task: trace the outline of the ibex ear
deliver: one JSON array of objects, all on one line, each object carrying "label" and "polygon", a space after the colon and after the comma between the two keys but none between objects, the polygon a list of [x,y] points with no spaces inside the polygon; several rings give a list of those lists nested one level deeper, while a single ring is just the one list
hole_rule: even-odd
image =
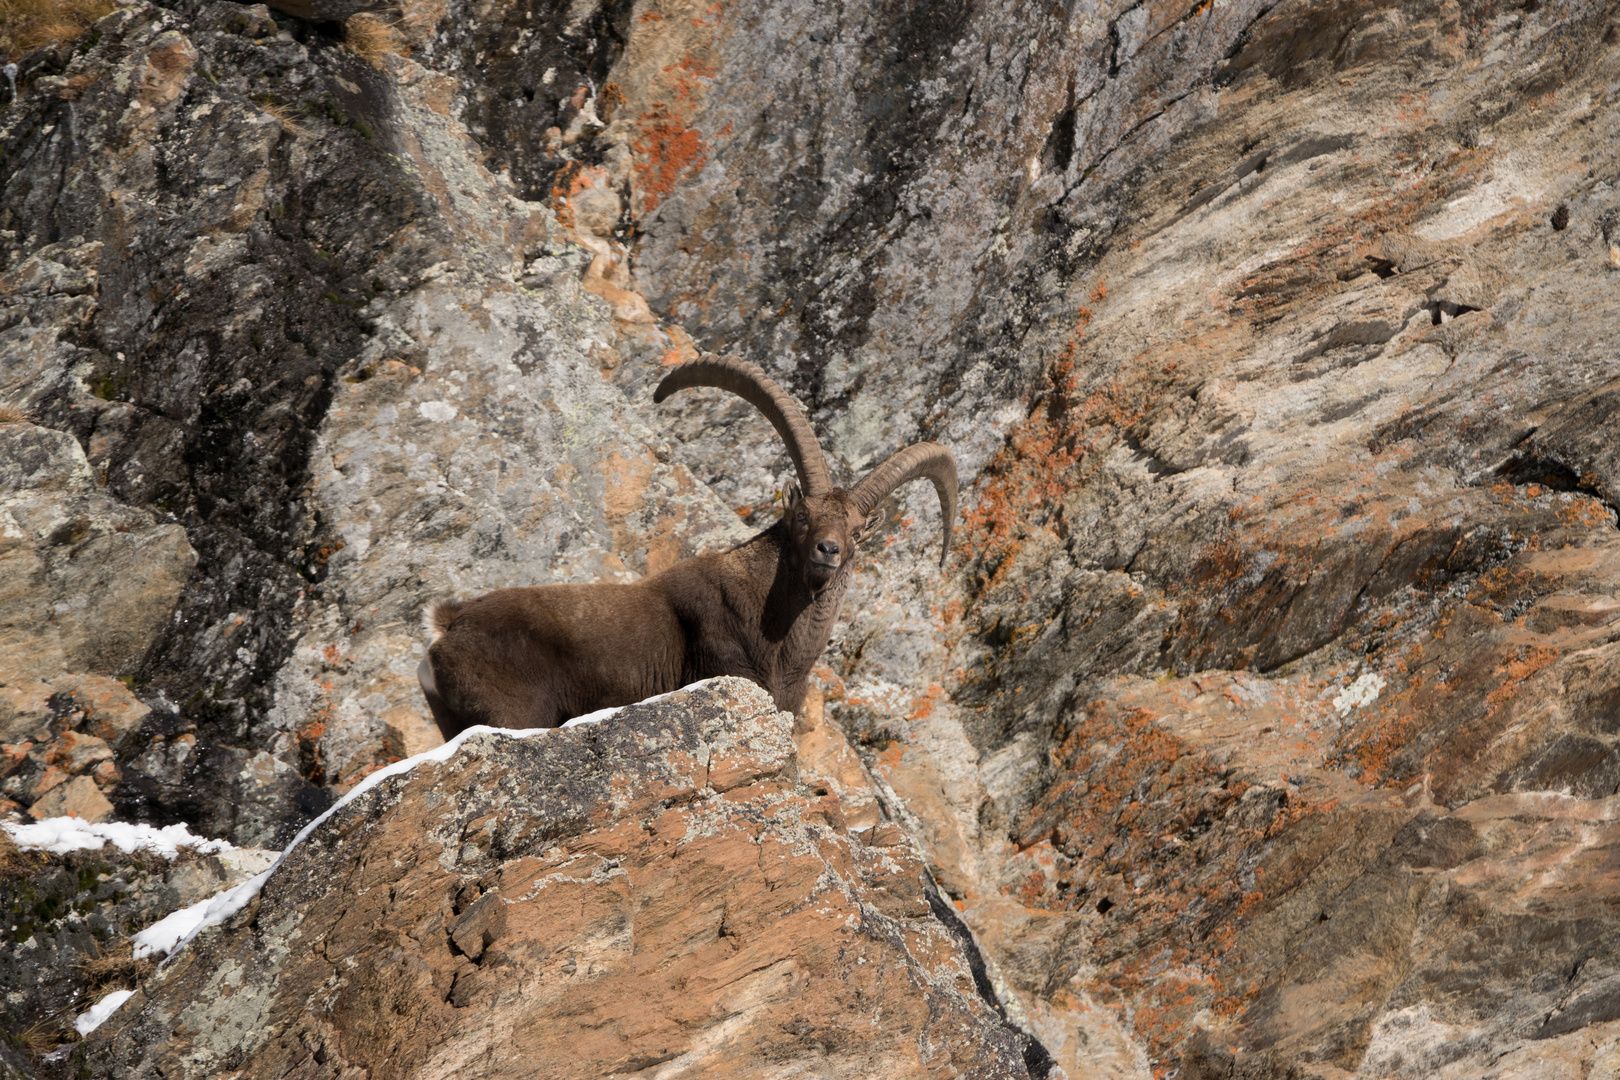
[{"label": "ibex ear", "polygon": [[801,492],[797,484],[791,482],[783,489],[782,498],[785,509],[790,509],[796,505],[800,500],[801,496]]}]

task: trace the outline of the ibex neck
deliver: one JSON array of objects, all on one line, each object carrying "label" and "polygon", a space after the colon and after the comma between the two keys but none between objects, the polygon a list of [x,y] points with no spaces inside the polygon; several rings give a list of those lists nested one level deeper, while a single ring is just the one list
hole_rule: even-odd
[{"label": "ibex neck", "polygon": [[768,582],[768,590],[761,599],[760,628],[767,640],[780,643],[794,635],[793,630],[806,617],[815,617],[828,608],[835,613],[847,584],[848,564],[842,566],[830,583],[819,591],[812,591],[804,579],[803,569],[797,564],[785,528],[779,525],[760,534],[747,545],[761,580]]},{"label": "ibex neck", "polygon": [[764,645],[774,654],[766,664],[773,674],[773,692],[781,707],[796,708],[802,698],[804,681],[828,644],[849,579],[850,565],[847,561],[823,589],[813,592],[806,583],[792,552],[786,528],[778,526],[759,535],[754,555],[771,564],[771,584],[763,600],[758,623]]}]

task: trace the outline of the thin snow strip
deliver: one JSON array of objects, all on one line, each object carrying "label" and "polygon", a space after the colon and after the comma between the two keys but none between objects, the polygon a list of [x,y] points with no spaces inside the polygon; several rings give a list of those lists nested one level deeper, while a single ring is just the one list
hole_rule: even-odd
[{"label": "thin snow strip", "polygon": [[[227,919],[248,905],[297,846],[337,812],[386,780],[409,772],[425,762],[441,763],[449,760],[466,740],[480,734],[491,734],[514,739],[527,739],[556,729],[504,729],[480,725],[466,729],[447,742],[413,757],[388,765],[365,778],[323,813],[300,831],[268,870],[250,880],[189,907],[175,912],[134,936],[134,958],[142,959],[156,952],[171,953],[192,940],[204,929]],[[623,706],[604,709],[570,720],[562,727],[576,727],[600,722],[622,711]],[[649,704],[671,696],[666,693],[651,697],[637,704]],[[711,680],[703,680],[680,689],[691,690],[700,687]]]},{"label": "thin snow strip", "polygon": [[182,823],[156,829],[152,825],[115,822],[90,823],[79,817],[54,817],[32,824],[4,824],[19,848],[62,854],[83,850],[101,850],[108,840],[125,853],[131,853],[139,849],[149,850],[173,860],[181,847],[189,847],[207,855],[235,850],[227,841],[197,837]]},{"label": "thin snow strip", "polygon": [[243,908],[261,888],[272,872],[267,870],[249,880],[194,904],[176,911],[133,936],[133,959],[140,960],[157,953],[170,953],[181,943],[188,941],[205,926],[222,921]]},{"label": "thin snow strip", "polygon": [[97,1028],[134,994],[133,990],[119,990],[107,994],[88,1010],[75,1019],[74,1027],[81,1036],[87,1036]]}]

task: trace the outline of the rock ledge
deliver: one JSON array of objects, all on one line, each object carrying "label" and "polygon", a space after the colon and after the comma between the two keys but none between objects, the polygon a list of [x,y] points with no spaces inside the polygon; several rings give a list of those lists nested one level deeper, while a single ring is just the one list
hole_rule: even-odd
[{"label": "rock ledge", "polygon": [[979,995],[971,956],[931,909],[932,886],[912,843],[892,824],[852,833],[835,795],[819,796],[799,781],[791,719],[749,682],[722,678],[623,711],[599,723],[518,739],[475,735],[452,757],[389,779],[339,811],[289,855],[251,906],[183,949],[83,1046],[92,1075],[113,1077],[336,1077],[363,1068],[370,1077],[777,1075],[808,1069],[823,1077],[1026,1077],[1025,1055],[1040,1052]]}]

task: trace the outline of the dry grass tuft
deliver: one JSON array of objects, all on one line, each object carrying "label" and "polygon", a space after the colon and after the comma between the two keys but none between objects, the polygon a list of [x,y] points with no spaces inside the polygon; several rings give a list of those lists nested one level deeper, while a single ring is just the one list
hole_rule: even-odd
[{"label": "dry grass tuft", "polygon": [[30,1058],[36,1061],[57,1048],[66,1038],[67,1032],[64,1025],[50,1019],[42,1019],[25,1030],[9,1034],[8,1039]]},{"label": "dry grass tuft", "polygon": [[32,867],[29,859],[16,844],[8,830],[0,828],[0,878],[5,878],[21,876],[31,871]]},{"label": "dry grass tuft", "polygon": [[309,132],[299,122],[299,113],[287,106],[268,98],[255,100],[262,111],[279,121],[284,131],[295,136],[304,136]]},{"label": "dry grass tuft", "polygon": [[373,67],[382,68],[383,57],[388,54],[406,55],[407,46],[394,21],[375,14],[359,14],[351,17],[344,22],[345,44],[362,59]]},{"label": "dry grass tuft", "polygon": [[73,966],[90,982],[90,989],[98,995],[121,989],[135,989],[140,981],[155,971],[156,963],[153,959],[136,960],[129,956],[103,956],[80,961]]},{"label": "dry grass tuft", "polygon": [[41,46],[75,40],[92,24],[112,11],[118,5],[112,0],[0,0],[0,61],[15,61],[25,53]]},{"label": "dry grass tuft", "polygon": [[28,421],[27,414],[21,410],[10,406],[0,406],[0,424],[23,423]]}]

